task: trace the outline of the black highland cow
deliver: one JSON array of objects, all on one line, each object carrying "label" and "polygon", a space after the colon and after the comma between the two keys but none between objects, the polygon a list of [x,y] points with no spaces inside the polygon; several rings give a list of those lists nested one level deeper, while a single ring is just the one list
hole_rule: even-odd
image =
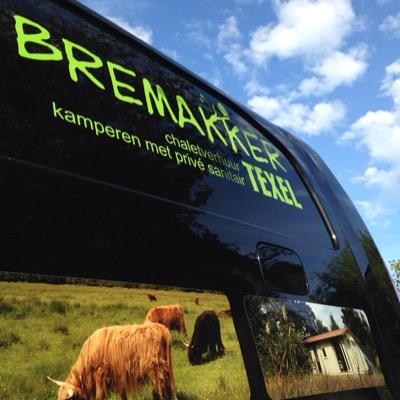
[{"label": "black highland cow", "polygon": [[189,362],[193,365],[201,364],[207,361],[207,359],[203,360],[203,354],[209,351],[209,361],[224,355],[224,351],[225,349],[222,343],[221,336],[219,319],[214,311],[205,311],[197,317],[191,341],[189,346],[188,353]]}]

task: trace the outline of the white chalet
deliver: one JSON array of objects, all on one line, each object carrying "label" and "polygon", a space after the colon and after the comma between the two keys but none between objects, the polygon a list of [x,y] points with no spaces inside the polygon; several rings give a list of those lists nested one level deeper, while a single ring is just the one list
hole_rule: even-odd
[{"label": "white chalet", "polygon": [[302,342],[309,348],[314,365],[313,374],[335,375],[350,374],[363,374],[368,373],[369,369],[368,363],[362,350],[361,349],[355,336],[348,328],[341,328],[317,335],[309,337]]}]

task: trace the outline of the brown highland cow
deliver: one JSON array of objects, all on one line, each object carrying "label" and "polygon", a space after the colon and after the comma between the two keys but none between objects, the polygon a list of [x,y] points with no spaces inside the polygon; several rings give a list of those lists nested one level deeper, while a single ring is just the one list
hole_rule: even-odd
[{"label": "brown highland cow", "polygon": [[180,305],[166,305],[152,308],[148,312],[145,318],[145,322],[157,322],[162,324],[171,330],[175,330],[182,334],[187,338],[187,333],[185,325],[184,316],[184,308]]},{"label": "brown highland cow", "polygon": [[152,383],[154,397],[161,400],[176,400],[175,384],[171,358],[171,338],[169,330],[163,324],[153,323],[147,323],[140,325],[112,326],[96,330],[84,343],[77,360],[71,369],[70,373],[64,383],[48,378],[59,386],[58,400],[72,399],[81,400],[104,400],[113,392],[119,394],[122,400],[127,400],[127,393],[133,393],[137,391],[147,382]]},{"label": "brown highland cow", "polygon": [[157,297],[152,293],[147,293],[147,296],[150,301],[157,301]]}]

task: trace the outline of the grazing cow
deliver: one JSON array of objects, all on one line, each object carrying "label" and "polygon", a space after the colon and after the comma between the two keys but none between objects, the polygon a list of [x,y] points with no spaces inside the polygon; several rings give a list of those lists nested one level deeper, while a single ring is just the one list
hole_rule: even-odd
[{"label": "grazing cow", "polygon": [[147,296],[150,301],[157,301],[157,297],[153,294],[152,293],[148,293]]},{"label": "grazing cow", "polygon": [[199,297],[195,297],[194,300],[195,304],[198,305],[200,304],[200,298]]},{"label": "grazing cow", "polygon": [[161,400],[176,400],[175,384],[171,356],[171,336],[169,331],[164,325],[156,323],[147,323],[139,325],[111,326],[96,330],[84,343],[77,360],[71,369],[70,373],[64,383],[48,378],[59,386],[58,400],[72,399],[77,400],[103,400],[109,397],[112,392],[118,394],[122,400],[127,400],[127,393],[134,393],[147,382],[152,383],[154,397]]},{"label": "grazing cow", "polygon": [[205,311],[198,316],[195,322],[194,330],[188,351],[189,362],[193,365],[202,364],[204,361],[202,357],[203,354],[209,351],[211,360],[224,355],[225,351],[221,338],[220,325],[217,315],[214,311]]},{"label": "grazing cow", "polygon": [[182,334],[187,338],[187,333],[185,325],[184,316],[184,308],[180,305],[166,305],[152,308],[148,312],[145,318],[145,322],[156,322],[160,323],[164,325],[172,331],[173,330],[177,331]]}]

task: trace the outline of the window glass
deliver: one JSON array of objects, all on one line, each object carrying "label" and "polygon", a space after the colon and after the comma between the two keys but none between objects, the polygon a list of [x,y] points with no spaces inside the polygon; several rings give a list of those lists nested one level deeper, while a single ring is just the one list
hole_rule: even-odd
[{"label": "window glass", "polygon": [[[130,399],[151,399],[154,392],[163,400],[173,399],[176,393],[180,399],[233,399],[240,400],[250,398],[248,384],[227,298],[220,293],[118,282],[0,272],[0,382],[0,398],[12,400],[56,398],[58,390],[70,390],[84,398],[94,398],[95,391],[104,390],[110,394],[105,398],[120,398],[117,394],[126,393]],[[134,389],[139,390],[135,397],[131,397]]]},{"label": "window glass", "polygon": [[179,72],[161,65],[158,59],[140,46],[100,26],[49,1],[26,1],[6,0],[0,4],[0,46],[7,56],[0,68],[0,91],[8,95],[0,97],[0,118],[8,124],[0,142],[1,154],[119,185],[151,195],[175,201],[270,230],[329,246],[331,242],[324,224],[308,192],[288,159],[272,144],[267,132],[261,133],[225,104],[188,80]]},{"label": "window glass", "polygon": [[[266,298],[247,296],[246,301],[246,308],[253,332],[269,395],[274,400],[307,396],[327,392],[333,392],[372,387],[377,388],[377,399],[392,397],[382,388],[385,384],[377,352],[365,312],[357,309],[317,304],[300,301]],[[384,394],[389,397],[380,397],[378,393]]]}]

